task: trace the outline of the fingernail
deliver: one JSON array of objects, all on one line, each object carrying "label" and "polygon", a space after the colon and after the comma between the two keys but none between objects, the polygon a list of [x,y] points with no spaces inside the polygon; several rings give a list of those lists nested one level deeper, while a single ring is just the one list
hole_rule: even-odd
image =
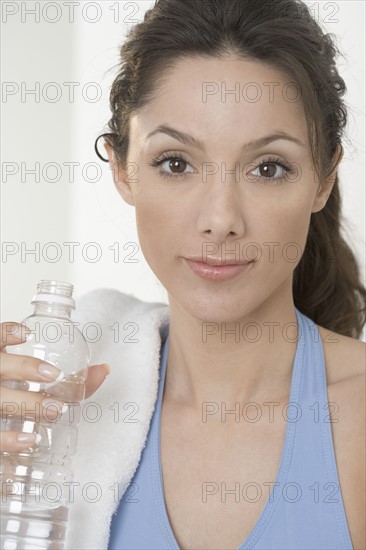
[{"label": "fingernail", "polygon": [[19,433],[17,437],[18,442],[23,443],[32,444],[36,443],[38,445],[42,438],[40,434],[30,433]]},{"label": "fingernail", "polygon": [[110,366],[106,363],[102,364],[103,368],[104,366],[106,370],[106,375],[104,376],[108,376],[109,375],[111,371]]},{"label": "fingernail", "polygon": [[11,335],[15,338],[22,340],[26,340],[28,335],[30,335],[32,331],[27,327],[23,324],[19,324],[15,326],[14,330]]},{"label": "fingernail", "polygon": [[65,376],[63,371],[52,365],[47,363],[40,363],[38,366],[38,372],[43,376],[49,379],[54,380],[57,382],[61,381],[64,377]]},{"label": "fingernail", "polygon": [[56,416],[60,414],[64,414],[68,409],[67,405],[59,401],[53,399],[47,398],[46,398],[42,400],[42,406],[46,413],[46,416]]}]

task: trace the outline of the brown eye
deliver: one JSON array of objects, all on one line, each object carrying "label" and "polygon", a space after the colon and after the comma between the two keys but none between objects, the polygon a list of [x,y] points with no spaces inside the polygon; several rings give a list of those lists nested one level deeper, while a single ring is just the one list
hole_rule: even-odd
[{"label": "brown eye", "polygon": [[178,158],[176,159],[172,158],[174,159],[170,160],[168,165],[170,170],[174,173],[175,173],[179,174],[184,173],[187,163],[187,162],[183,160]]},{"label": "brown eye", "polygon": [[252,174],[260,179],[265,183],[274,181],[277,185],[286,178],[286,174],[292,172],[291,166],[284,162],[279,159],[274,159],[270,158],[263,161],[252,171]]},{"label": "brown eye", "polygon": [[267,163],[260,165],[259,170],[261,176],[265,177],[272,178],[276,175],[277,169],[277,165],[274,163]]},{"label": "brown eye", "polygon": [[[159,175],[160,176],[168,178],[182,178],[193,172],[193,169],[187,172],[186,169],[190,165],[184,158],[179,156],[171,154],[167,154],[166,157],[153,159],[153,160],[149,165],[153,166]],[[164,169],[159,169],[160,167],[164,167]]]}]

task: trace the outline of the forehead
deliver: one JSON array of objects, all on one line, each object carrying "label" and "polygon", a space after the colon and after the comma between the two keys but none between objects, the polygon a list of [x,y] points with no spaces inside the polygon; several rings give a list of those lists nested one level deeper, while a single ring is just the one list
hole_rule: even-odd
[{"label": "forehead", "polygon": [[141,140],[160,123],[175,123],[176,127],[191,132],[209,144],[214,144],[218,138],[228,144],[234,144],[237,139],[259,137],[276,129],[281,129],[294,134],[306,141],[307,126],[301,99],[301,91],[290,76],[269,64],[258,61],[241,59],[234,55],[221,58],[213,58],[191,57],[179,60],[172,69],[167,70],[159,82],[154,100],[142,108],[131,120],[131,131]]}]

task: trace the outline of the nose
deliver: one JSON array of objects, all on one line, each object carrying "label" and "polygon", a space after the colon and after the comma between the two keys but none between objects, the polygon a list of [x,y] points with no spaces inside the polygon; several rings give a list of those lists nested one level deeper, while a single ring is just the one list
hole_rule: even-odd
[{"label": "nose", "polygon": [[208,237],[219,245],[224,242],[230,237],[238,238],[242,236],[245,230],[242,207],[242,199],[240,196],[240,190],[234,178],[226,176],[226,180],[214,176],[211,182],[201,183],[204,190],[201,201],[197,225],[198,230],[200,234]]}]

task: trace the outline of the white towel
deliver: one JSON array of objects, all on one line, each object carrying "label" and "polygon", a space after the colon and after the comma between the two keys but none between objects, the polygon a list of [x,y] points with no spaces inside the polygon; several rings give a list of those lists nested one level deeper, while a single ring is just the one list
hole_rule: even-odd
[{"label": "white towel", "polygon": [[82,403],[77,449],[73,459],[74,483],[79,483],[73,487],[73,502],[70,508],[65,550],[101,550],[107,548],[112,515],[117,509],[119,500],[127,488],[137,468],[146,440],[157,398],[161,344],[167,337],[169,326],[169,306],[162,303],[148,303],[114,289],[102,288],[85,293],[78,301],[71,319],[80,323],[79,328],[84,330],[91,350],[91,364],[108,363],[111,369],[111,373],[96,392]]}]

